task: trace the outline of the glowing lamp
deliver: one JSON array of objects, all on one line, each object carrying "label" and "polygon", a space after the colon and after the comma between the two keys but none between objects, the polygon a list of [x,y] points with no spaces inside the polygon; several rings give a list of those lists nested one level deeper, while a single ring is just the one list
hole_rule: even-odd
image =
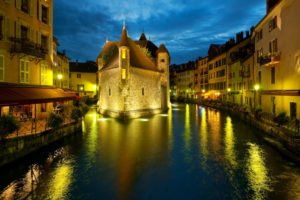
[{"label": "glowing lamp", "polygon": [[259,85],[255,85],[254,88],[256,91],[260,89],[260,86]]},{"label": "glowing lamp", "polygon": [[202,90],[202,93],[205,93],[205,90]]},{"label": "glowing lamp", "polygon": [[60,73],[58,76],[58,79],[62,79],[62,75]]},{"label": "glowing lamp", "polygon": [[229,93],[231,90],[231,88],[226,89],[228,90]]},{"label": "glowing lamp", "polygon": [[97,86],[95,85],[94,84],[93,89],[96,90]]}]

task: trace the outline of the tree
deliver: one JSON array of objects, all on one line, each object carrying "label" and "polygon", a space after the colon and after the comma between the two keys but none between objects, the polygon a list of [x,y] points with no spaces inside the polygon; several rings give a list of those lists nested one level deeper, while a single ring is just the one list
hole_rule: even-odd
[{"label": "tree", "polygon": [[8,135],[14,132],[15,131],[19,130],[20,126],[19,127],[19,122],[12,116],[6,115],[4,115],[0,117],[0,137],[1,139],[5,138]]}]

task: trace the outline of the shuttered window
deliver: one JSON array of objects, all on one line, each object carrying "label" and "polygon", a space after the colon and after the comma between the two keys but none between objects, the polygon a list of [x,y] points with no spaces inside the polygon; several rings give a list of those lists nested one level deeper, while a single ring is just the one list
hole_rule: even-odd
[{"label": "shuttered window", "polygon": [[0,55],[0,81],[4,81],[4,56],[2,55]]},{"label": "shuttered window", "polygon": [[47,85],[48,83],[48,78],[47,74],[48,70],[48,66],[49,65],[41,64],[41,85]]},{"label": "shuttered window", "polygon": [[20,63],[20,83],[29,83],[29,62],[24,60],[21,60]]}]

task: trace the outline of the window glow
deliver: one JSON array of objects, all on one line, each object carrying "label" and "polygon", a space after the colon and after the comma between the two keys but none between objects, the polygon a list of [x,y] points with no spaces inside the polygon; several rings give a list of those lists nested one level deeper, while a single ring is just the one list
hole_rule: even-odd
[{"label": "window glow", "polygon": [[122,49],[122,59],[126,59],[126,49]]},{"label": "window glow", "polygon": [[122,79],[126,79],[126,69],[122,69]]},{"label": "window glow", "polygon": [[62,75],[60,73],[58,76],[58,79],[62,79]]}]

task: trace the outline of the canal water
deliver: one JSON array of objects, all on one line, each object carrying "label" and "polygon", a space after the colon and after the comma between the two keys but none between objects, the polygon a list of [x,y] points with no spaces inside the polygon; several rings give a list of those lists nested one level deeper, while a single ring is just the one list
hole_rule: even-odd
[{"label": "canal water", "polygon": [[167,115],[157,115],[150,118],[136,119],[124,122],[98,115],[95,110],[91,110],[85,117],[83,124],[83,132],[44,149],[6,167],[0,169],[0,199],[106,199],[216,199],[251,199],[293,200],[300,199],[300,169],[291,162],[283,157],[262,140],[262,133],[256,129],[250,127],[238,119],[231,117],[227,114],[216,110],[195,105],[175,104]]}]

